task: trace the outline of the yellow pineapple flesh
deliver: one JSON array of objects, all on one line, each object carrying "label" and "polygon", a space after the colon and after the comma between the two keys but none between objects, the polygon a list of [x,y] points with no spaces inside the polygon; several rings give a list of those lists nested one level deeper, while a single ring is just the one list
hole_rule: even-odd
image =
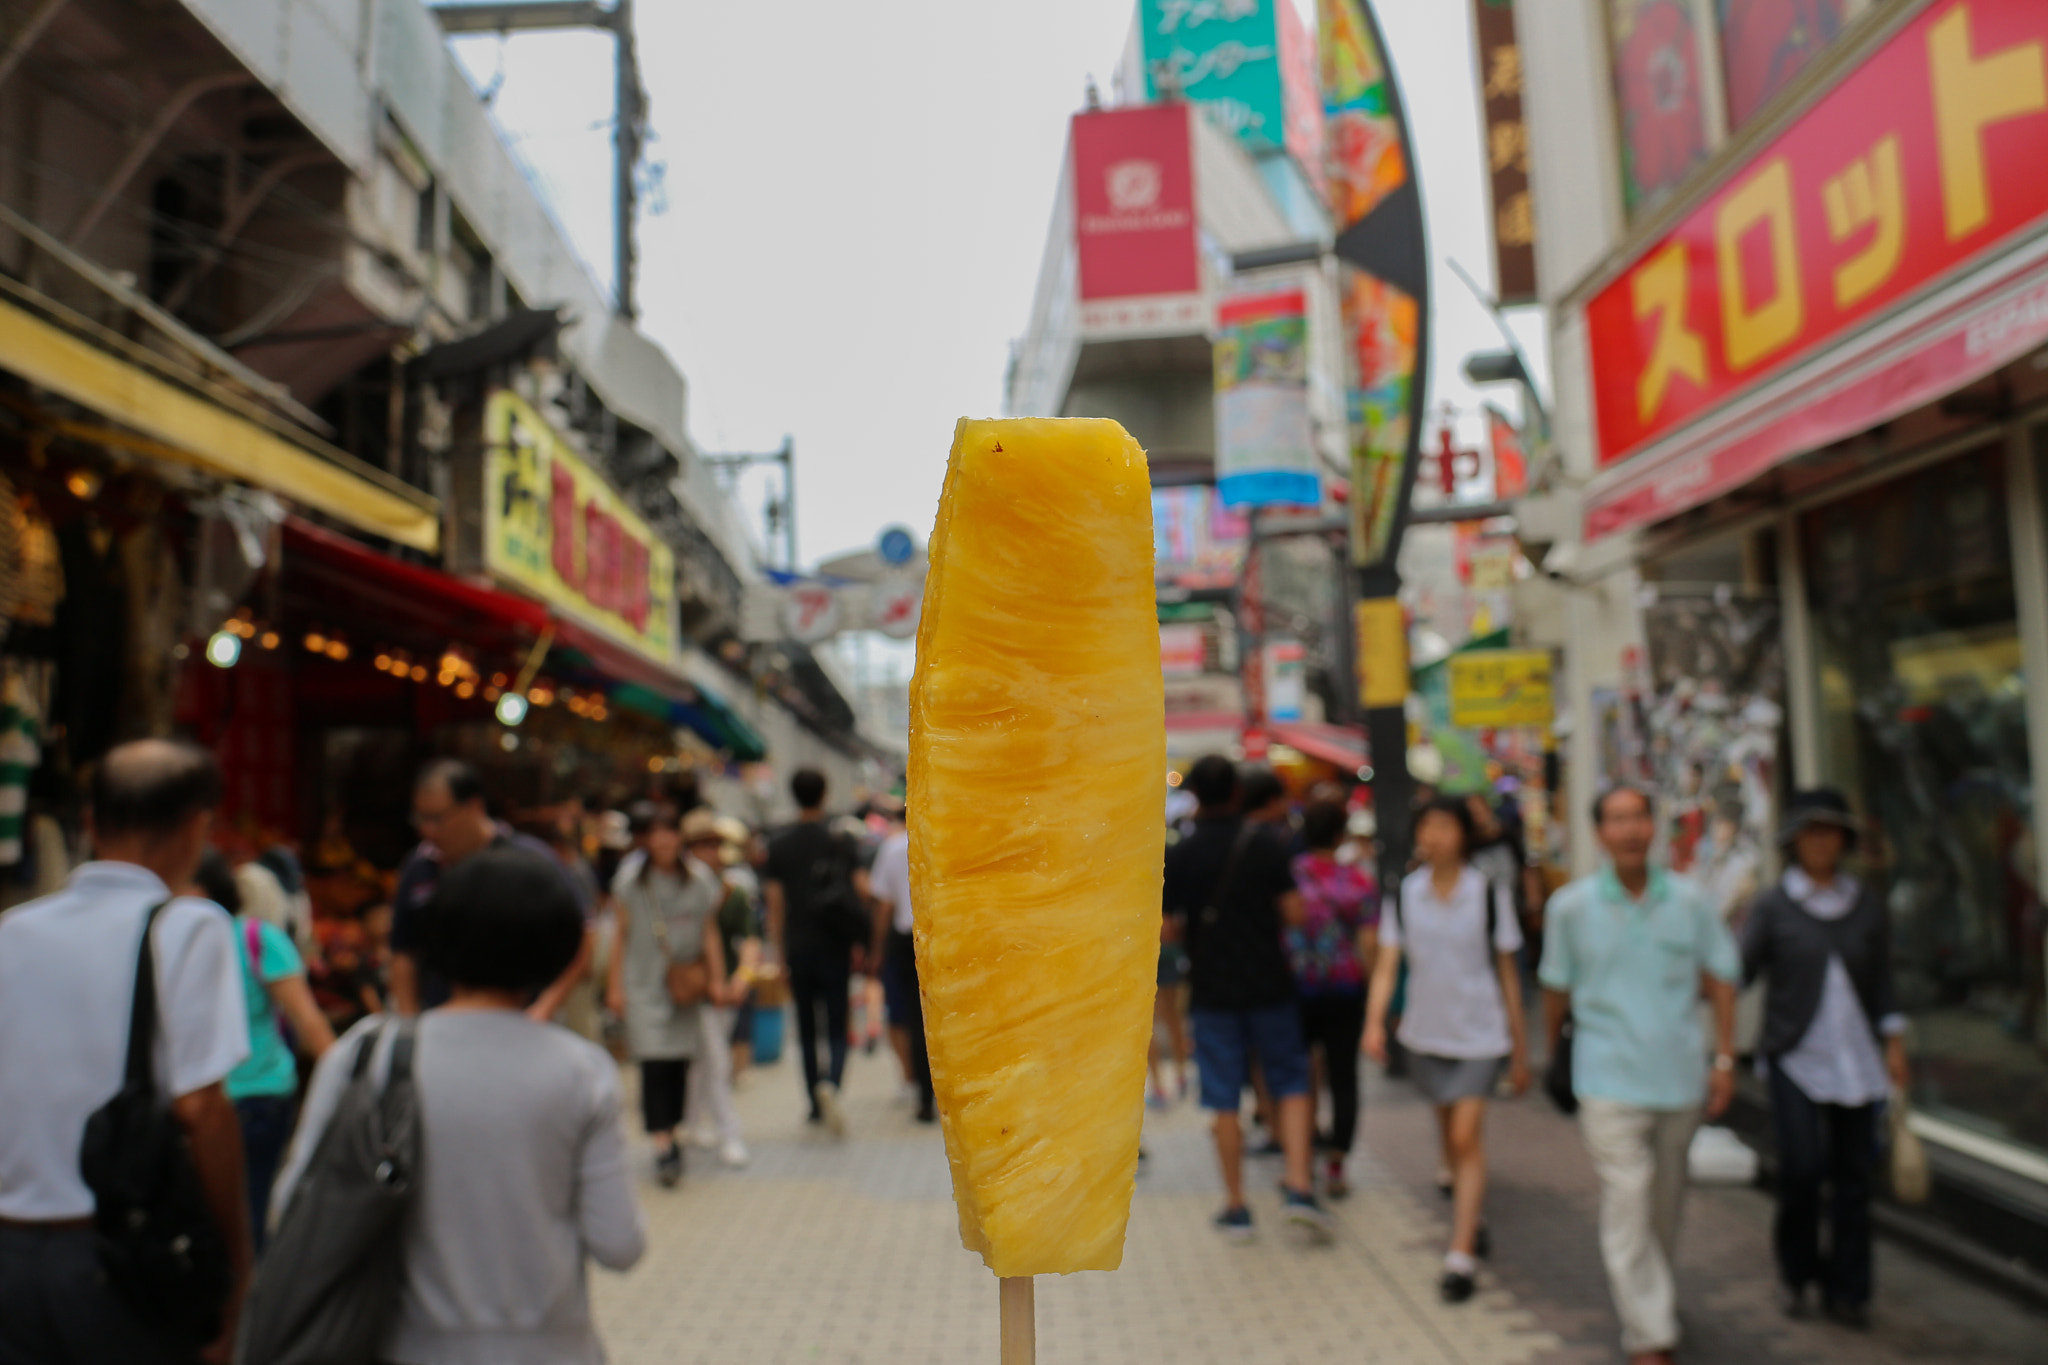
[{"label": "yellow pineapple flesh", "polygon": [[964,1241],[999,1277],[1114,1269],[1120,1264],[1136,1170],[1158,953],[1164,832],[1164,713],[1155,598],[1149,477],[1144,452],[1117,422],[1081,418],[960,421],[932,542],[911,696],[908,817],[916,946],[931,1063]]}]

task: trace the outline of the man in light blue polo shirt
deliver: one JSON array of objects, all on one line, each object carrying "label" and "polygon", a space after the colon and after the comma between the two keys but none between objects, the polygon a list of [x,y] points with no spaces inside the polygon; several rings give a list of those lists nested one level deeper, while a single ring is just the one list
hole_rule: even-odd
[{"label": "man in light blue polo shirt", "polygon": [[[1702,1120],[1725,1111],[1734,1089],[1733,1023],[1740,954],[1719,914],[1693,884],[1649,863],[1656,828],[1651,798],[1638,788],[1618,787],[1601,794],[1594,806],[1595,829],[1610,861],[1601,870],[1558,891],[1547,908],[1545,949],[1540,970],[1553,1055],[1567,1014],[1573,1019],[1573,1078],[1584,1138],[1601,1182],[1600,1231],[1601,1249],[1631,1365],[1668,1363],[1679,1339],[1673,1269],[1691,1138]],[[1703,997],[1713,1005],[1716,1041],[1710,1068],[1697,1005]]]}]

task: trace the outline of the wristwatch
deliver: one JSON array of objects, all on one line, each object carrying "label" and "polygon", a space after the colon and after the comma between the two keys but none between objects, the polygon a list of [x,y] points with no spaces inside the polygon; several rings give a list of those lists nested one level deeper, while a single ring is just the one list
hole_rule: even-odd
[{"label": "wristwatch", "polygon": [[1712,1069],[1717,1072],[1733,1072],[1736,1067],[1736,1059],[1729,1053],[1718,1053],[1713,1056],[1711,1063]]}]

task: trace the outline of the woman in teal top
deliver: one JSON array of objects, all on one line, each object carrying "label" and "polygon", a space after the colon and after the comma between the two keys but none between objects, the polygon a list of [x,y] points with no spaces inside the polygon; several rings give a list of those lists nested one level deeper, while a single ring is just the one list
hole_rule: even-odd
[{"label": "woman in teal top", "polygon": [[241,1122],[250,1212],[258,1251],[264,1244],[270,1192],[295,1123],[299,1080],[293,1044],[315,1060],[335,1041],[330,1024],[318,1008],[307,985],[303,961],[285,930],[242,912],[242,899],[233,873],[220,853],[210,850],[194,879],[200,892],[235,916],[242,967],[250,1047],[249,1056],[229,1074],[224,1085]]}]

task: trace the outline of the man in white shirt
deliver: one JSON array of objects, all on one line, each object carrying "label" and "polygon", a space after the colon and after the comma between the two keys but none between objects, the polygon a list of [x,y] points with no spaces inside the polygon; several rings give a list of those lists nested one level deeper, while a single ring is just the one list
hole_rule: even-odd
[{"label": "man in white shirt", "polygon": [[913,924],[908,859],[909,837],[906,829],[899,828],[879,849],[869,874],[869,895],[875,911],[874,960],[882,963],[890,1028],[903,1034],[901,1051],[909,1081],[918,1090],[918,1121],[928,1123],[936,1121],[935,1097],[924,1030],[912,932]]},{"label": "man in white shirt", "polygon": [[189,884],[208,843],[221,780],[212,756],[191,745],[151,739],[121,746],[104,755],[92,783],[90,824],[97,859],[75,870],[66,889],[0,916],[0,1173],[0,1360],[53,1365],[156,1365],[193,1360],[195,1344],[165,1339],[102,1282],[94,1251],[94,1198],[79,1170],[85,1120],[122,1086],[141,931],[150,909],[161,904],[152,939],[159,1016],[152,1071],[189,1143],[193,1163],[230,1257],[234,1283],[220,1337],[198,1354],[208,1362],[227,1360],[252,1254],[239,1125],[222,1081],[249,1052],[243,985],[233,926],[219,906],[172,892]]}]

